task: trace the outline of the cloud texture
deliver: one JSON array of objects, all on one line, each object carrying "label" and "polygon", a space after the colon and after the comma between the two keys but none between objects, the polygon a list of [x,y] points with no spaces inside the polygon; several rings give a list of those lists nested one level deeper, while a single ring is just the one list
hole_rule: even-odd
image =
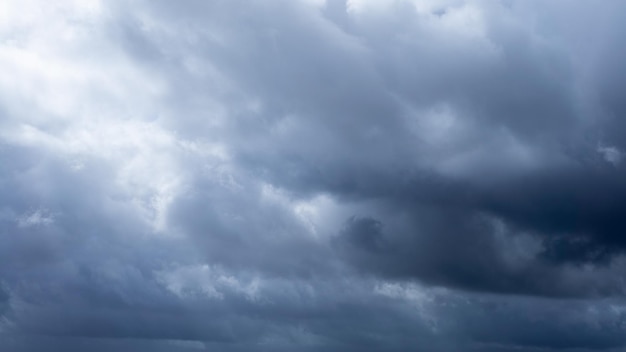
[{"label": "cloud texture", "polygon": [[626,90],[626,4],[619,1],[305,0],[63,1],[11,0],[0,3],[0,246],[0,349],[10,351],[371,351],[442,350],[475,351],[626,350],[626,164],[625,103],[621,93]]}]

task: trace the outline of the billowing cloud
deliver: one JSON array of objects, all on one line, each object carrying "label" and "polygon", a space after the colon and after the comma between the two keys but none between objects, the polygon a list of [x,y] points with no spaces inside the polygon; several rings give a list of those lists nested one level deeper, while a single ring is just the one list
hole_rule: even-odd
[{"label": "billowing cloud", "polygon": [[626,141],[622,133],[624,60],[624,5],[619,2],[408,0],[139,1],[10,0],[0,5],[0,292],[0,346],[1,350],[186,351],[403,351],[411,349],[477,351],[617,350],[625,349],[626,192],[623,157]]}]

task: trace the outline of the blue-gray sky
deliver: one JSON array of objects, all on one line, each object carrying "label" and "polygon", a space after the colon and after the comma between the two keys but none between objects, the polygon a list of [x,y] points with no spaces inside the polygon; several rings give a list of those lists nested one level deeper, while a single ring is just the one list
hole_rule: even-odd
[{"label": "blue-gray sky", "polygon": [[626,351],[626,71],[626,1],[305,0],[7,0],[0,5],[0,351],[58,351],[426,351]]}]

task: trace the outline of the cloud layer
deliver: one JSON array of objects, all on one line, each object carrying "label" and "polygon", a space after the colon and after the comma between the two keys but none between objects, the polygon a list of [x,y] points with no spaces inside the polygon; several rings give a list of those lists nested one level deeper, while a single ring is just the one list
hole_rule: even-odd
[{"label": "cloud layer", "polygon": [[414,349],[476,351],[621,350],[625,349],[626,202],[623,82],[626,76],[623,2],[407,0],[137,1],[10,1],[0,4],[0,291],[0,346],[3,350],[184,351],[402,351]]}]

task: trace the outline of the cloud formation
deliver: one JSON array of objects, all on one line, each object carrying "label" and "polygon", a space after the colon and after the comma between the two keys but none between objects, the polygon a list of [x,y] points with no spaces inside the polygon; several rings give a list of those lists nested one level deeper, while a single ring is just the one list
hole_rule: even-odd
[{"label": "cloud formation", "polygon": [[626,187],[623,162],[626,140],[622,132],[624,66],[624,4],[618,2],[411,0],[134,1],[10,0],[0,5],[0,229],[0,346],[2,350],[185,351],[207,350],[242,351],[403,351],[411,349],[477,351],[624,350],[626,315],[624,275],[626,271]]}]

